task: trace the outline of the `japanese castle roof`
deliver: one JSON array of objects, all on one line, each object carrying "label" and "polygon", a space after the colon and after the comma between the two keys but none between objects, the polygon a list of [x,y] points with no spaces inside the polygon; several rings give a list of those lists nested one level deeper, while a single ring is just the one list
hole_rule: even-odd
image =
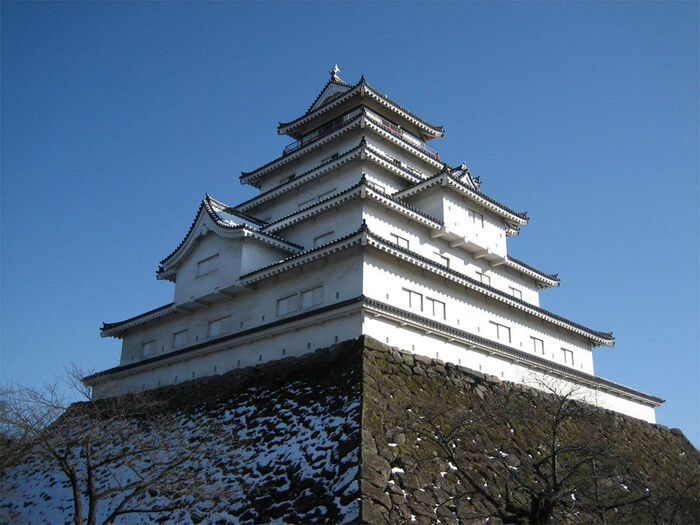
[{"label": "japanese castle roof", "polygon": [[[353,85],[342,80],[337,74],[339,70],[336,65],[331,72],[331,77],[318,95],[305,114],[289,122],[280,123],[278,127],[278,134],[293,134],[295,130],[317,117],[327,112],[356,95],[368,96],[375,100],[381,105],[400,115],[422,130],[425,135],[432,138],[445,136],[443,127],[431,124],[406,109],[372,87],[365,79],[364,74],[357,83]],[[336,89],[339,93],[324,100],[322,99],[332,88]]]},{"label": "japanese castle roof", "polygon": [[594,330],[538,306],[534,305],[491,286],[480,282],[464,274],[408,249],[400,246],[372,232],[364,221],[358,231],[314,248],[293,254],[286,258],[240,276],[241,283],[245,285],[259,281],[297,267],[305,265],[312,261],[359,244],[370,246],[398,257],[403,260],[460,284],[467,288],[556,325],[567,329],[585,337],[597,345],[614,346],[614,338],[611,332]]},{"label": "japanese castle roof", "polygon": [[[265,223],[243,213],[236,211],[231,207],[217,200],[207,194],[201,202],[194,219],[184,238],[174,250],[160,262],[160,266],[157,272],[158,279],[172,279],[174,266],[179,259],[189,252],[194,242],[202,233],[207,233],[209,225],[224,231],[238,231],[247,237],[285,251],[294,253],[300,251],[303,247],[274,235],[260,231]],[[196,231],[198,223],[202,225],[204,231]],[[209,219],[209,223],[204,223],[205,217]]]}]

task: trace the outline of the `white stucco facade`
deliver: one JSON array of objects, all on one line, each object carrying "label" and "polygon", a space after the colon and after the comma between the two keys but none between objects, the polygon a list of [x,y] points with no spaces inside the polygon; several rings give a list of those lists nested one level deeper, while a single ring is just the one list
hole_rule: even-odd
[{"label": "white stucco facade", "polygon": [[363,78],[355,85],[342,81],[335,72],[303,117],[280,125],[277,131],[296,140],[280,156],[255,170],[242,173],[241,182],[259,188],[259,195],[233,207],[207,196],[179,246],[161,262],[157,277],[174,282],[173,303],[120,322],[104,324],[101,335],[123,339],[119,366],[87,379],[98,396],[150,389],[304,353],[364,334],[399,348],[460,365],[510,381],[529,384],[553,379],[574,388],[585,401],[652,422],[660,398],[594,376],[593,348],[614,345],[612,334],[593,330],[540,307],[539,291],[560,285],[557,277],[508,255],[508,236],[518,235],[528,218],[481,192],[481,180],[472,177],[465,165],[452,168],[427,142],[444,134],[443,130],[420,119],[373,89]]}]

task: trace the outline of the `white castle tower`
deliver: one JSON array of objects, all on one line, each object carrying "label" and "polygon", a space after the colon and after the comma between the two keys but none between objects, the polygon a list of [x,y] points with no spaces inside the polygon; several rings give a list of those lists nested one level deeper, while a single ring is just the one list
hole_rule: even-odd
[{"label": "white castle tower", "polygon": [[362,78],[354,85],[341,80],[335,66],[328,81],[304,115],[278,126],[278,132],[295,139],[276,159],[240,176],[241,182],[260,189],[258,196],[232,207],[206,195],[189,230],[175,250],[160,262],[156,278],[174,282],[174,302],[120,322],[104,324],[100,334],[123,339],[120,365],[87,379],[98,396],[151,389],[305,353],[365,334],[389,345],[519,383],[545,379],[573,385],[587,401],[652,422],[662,399],[595,376],[592,348],[614,345],[613,334],[594,330],[539,307],[539,290],[559,286],[559,279],[507,254],[507,239],[529,223],[527,215],[513,210],[481,191],[479,178],[472,176],[465,165],[452,167],[427,142],[444,135],[443,127],[432,125],[378,92]]}]

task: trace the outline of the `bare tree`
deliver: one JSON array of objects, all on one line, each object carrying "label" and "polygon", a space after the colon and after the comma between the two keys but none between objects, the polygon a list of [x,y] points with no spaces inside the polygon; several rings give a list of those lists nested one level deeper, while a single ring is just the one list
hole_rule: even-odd
[{"label": "bare tree", "polygon": [[629,479],[630,458],[610,445],[603,432],[605,423],[601,418],[601,411],[577,400],[577,391],[550,383],[540,383],[539,388],[545,391],[535,396],[518,395],[515,391],[499,398],[486,396],[481,402],[467,406],[457,403],[423,401],[412,410],[420,416],[412,420],[407,429],[418,437],[428,458],[439,458],[449,465],[449,472],[457,478],[460,491],[450,502],[462,498],[478,498],[489,511],[475,514],[471,518],[497,517],[504,523],[547,524],[554,516],[578,519],[585,515],[605,523],[607,515],[625,507],[644,502],[651,497],[648,487]]},{"label": "bare tree", "polygon": [[[205,430],[194,428],[164,403],[146,393],[118,396],[96,400],[92,398],[90,389],[80,381],[81,374],[75,370],[68,375],[73,390],[79,392],[86,401],[69,405],[55,384],[45,389],[18,387],[0,392],[0,424],[2,433],[4,484],[9,482],[7,475],[11,468],[30,457],[62,473],[72,493],[73,521],[77,524],[112,523],[117,517],[129,514],[160,514],[191,507],[210,499],[231,497],[235,487],[224,488],[212,484],[204,470],[197,467],[206,456],[223,449],[216,444],[225,442],[227,451],[235,447],[237,437],[211,421]],[[202,431],[207,433],[206,439],[202,439]]]}]

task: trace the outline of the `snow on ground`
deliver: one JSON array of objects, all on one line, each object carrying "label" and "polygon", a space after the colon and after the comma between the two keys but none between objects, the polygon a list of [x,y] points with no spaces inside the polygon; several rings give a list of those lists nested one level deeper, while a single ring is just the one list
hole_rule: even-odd
[{"label": "snow on ground", "polygon": [[[297,522],[349,522],[359,517],[358,453],[359,437],[359,389],[346,387],[344,392],[334,386],[317,386],[297,380],[284,388],[259,386],[236,393],[224,400],[177,412],[177,438],[201,444],[201,452],[186,461],[186,467],[198,485],[205,485],[210,501],[191,501],[187,508],[164,514],[125,514],[116,523],[148,523],[156,520],[167,523],[229,522],[240,523],[265,522],[276,523]],[[73,507],[70,487],[65,475],[42,455],[33,453],[22,464],[12,467],[0,481],[0,522],[35,523],[63,523],[72,521]],[[99,444],[104,454],[148,441],[149,437],[132,431],[132,435],[100,435]],[[130,477],[127,469],[100,472],[98,490]],[[113,497],[104,499],[98,509],[98,522],[103,521],[123,496],[120,492]],[[73,447],[70,457],[84,469],[84,452],[78,447]],[[87,513],[87,501],[84,497],[83,512]],[[156,501],[166,503],[162,493]]]}]

